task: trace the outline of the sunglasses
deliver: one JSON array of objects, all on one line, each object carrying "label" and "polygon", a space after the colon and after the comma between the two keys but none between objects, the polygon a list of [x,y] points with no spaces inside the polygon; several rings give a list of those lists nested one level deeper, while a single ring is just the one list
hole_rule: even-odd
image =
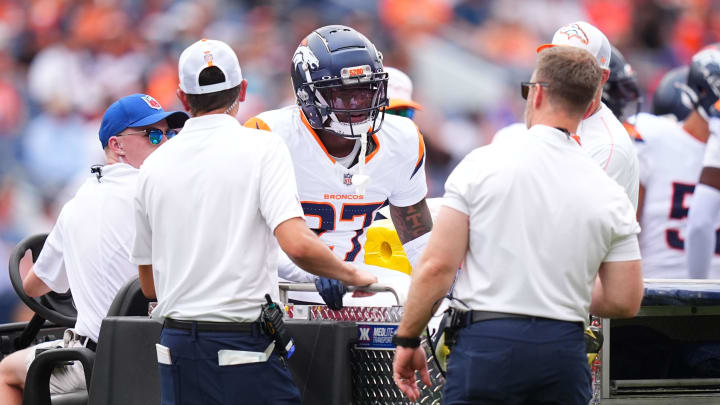
[{"label": "sunglasses", "polygon": [[521,82],[521,95],[524,100],[526,100],[528,96],[529,92],[530,86],[539,85],[543,87],[549,87],[550,83],[544,82]]},{"label": "sunglasses", "polygon": [[409,108],[400,108],[398,109],[387,109],[385,112],[389,114],[394,115],[405,117],[411,119],[413,119],[415,113],[415,109]]},{"label": "sunglasses", "polygon": [[148,128],[141,131],[133,132],[123,134],[115,135],[118,137],[128,135],[142,134],[145,136],[147,136],[151,144],[155,145],[159,144],[162,140],[164,134],[169,140],[177,134],[179,130],[173,129],[167,129],[164,133],[161,129],[155,128]]}]

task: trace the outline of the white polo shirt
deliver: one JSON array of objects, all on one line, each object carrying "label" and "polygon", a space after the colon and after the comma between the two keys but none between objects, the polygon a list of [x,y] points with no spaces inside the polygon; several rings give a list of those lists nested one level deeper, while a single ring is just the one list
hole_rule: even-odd
[{"label": "white polo shirt", "polygon": [[101,323],[118,291],[125,283],[138,274],[137,267],[128,260],[134,234],[134,210],[133,197],[135,192],[138,170],[126,164],[119,163],[103,166],[100,182],[94,174],[87,178],[72,200],[65,204],[52,231],[49,235],[34,268],[35,274],[55,292],[64,292],[70,289],[78,312],[75,330],[78,334],[90,337],[97,342]]},{"label": "white polo shirt", "polygon": [[[454,296],[473,309],[522,314],[561,320],[586,322],[594,279],[602,262],[636,260],[641,258],[636,235],[640,229],[635,219],[635,210],[623,189],[597,166],[574,140],[557,129],[537,124],[529,130],[517,127],[518,132],[501,141],[473,151],[457,166],[447,180],[443,204],[469,216],[469,249],[454,288]],[[466,310],[465,306],[455,301],[453,305]]]},{"label": "white polo shirt", "polygon": [[605,104],[601,102],[601,108],[588,118],[580,122],[577,133],[581,140],[582,147],[601,168],[613,179],[624,188],[637,211],[639,188],[639,162],[633,142],[627,131]]},{"label": "white polo shirt", "polygon": [[137,264],[152,264],[158,303],[152,317],[223,322],[249,322],[257,319],[266,293],[278,300],[277,260],[278,248],[273,232],[280,223],[303,214],[297,195],[296,182],[288,149],[277,135],[263,131],[242,127],[236,119],[225,114],[213,114],[189,119],[180,133],[157,149],[141,167],[135,203],[137,231],[131,260]]}]

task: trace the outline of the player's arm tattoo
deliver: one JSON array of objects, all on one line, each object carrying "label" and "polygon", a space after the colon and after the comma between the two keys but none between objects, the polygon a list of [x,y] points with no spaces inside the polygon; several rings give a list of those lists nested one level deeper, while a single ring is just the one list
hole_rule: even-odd
[{"label": "player's arm tattoo", "polygon": [[432,218],[425,199],[414,205],[405,207],[397,207],[390,204],[390,210],[391,218],[400,239],[403,244],[408,242],[432,230]]}]

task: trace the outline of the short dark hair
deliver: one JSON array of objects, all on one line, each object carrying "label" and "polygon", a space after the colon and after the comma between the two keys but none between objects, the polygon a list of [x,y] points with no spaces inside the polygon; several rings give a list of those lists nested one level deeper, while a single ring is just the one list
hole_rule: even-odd
[{"label": "short dark hair", "polygon": [[[187,94],[187,100],[190,106],[192,115],[229,107],[236,101],[240,92],[240,84],[238,86],[225,90],[210,93],[200,94]],[[215,66],[204,68],[200,73],[199,78],[199,83],[201,86],[215,84],[224,82],[226,78],[222,70]]]},{"label": "short dark hair", "polygon": [[537,65],[535,81],[550,83],[547,87],[548,98],[571,115],[583,115],[596,94],[601,83],[602,71],[595,57],[586,50],[570,46],[556,46],[540,52]]}]

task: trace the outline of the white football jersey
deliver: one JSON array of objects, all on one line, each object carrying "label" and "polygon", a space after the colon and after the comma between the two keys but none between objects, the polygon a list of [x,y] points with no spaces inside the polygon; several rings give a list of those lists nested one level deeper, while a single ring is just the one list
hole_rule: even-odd
[{"label": "white football jersey", "polygon": [[264,112],[246,122],[244,126],[272,131],[284,139],[291,153],[295,170],[299,194],[307,223],[332,250],[337,256],[346,261],[364,262],[365,231],[375,217],[375,213],[387,202],[395,206],[404,207],[418,203],[427,195],[427,189],[424,166],[425,150],[422,136],[414,123],[407,118],[386,114],[380,131],[371,138],[376,147],[367,154],[365,173],[370,179],[362,195],[357,194],[353,182],[353,175],[359,173],[357,164],[348,169],[330,155],[297,106],[289,106],[281,109]]},{"label": "white football jersey", "polygon": [[[641,221],[640,245],[643,258],[643,274],[645,278],[689,278],[684,247],[687,216],[694,189],[702,168],[705,144],[686,132],[680,124],[668,118],[642,113],[636,117],[635,127],[641,138],[635,140],[640,164],[640,182],[645,189]],[[717,250],[712,263],[711,278],[720,277],[720,257]]]}]

